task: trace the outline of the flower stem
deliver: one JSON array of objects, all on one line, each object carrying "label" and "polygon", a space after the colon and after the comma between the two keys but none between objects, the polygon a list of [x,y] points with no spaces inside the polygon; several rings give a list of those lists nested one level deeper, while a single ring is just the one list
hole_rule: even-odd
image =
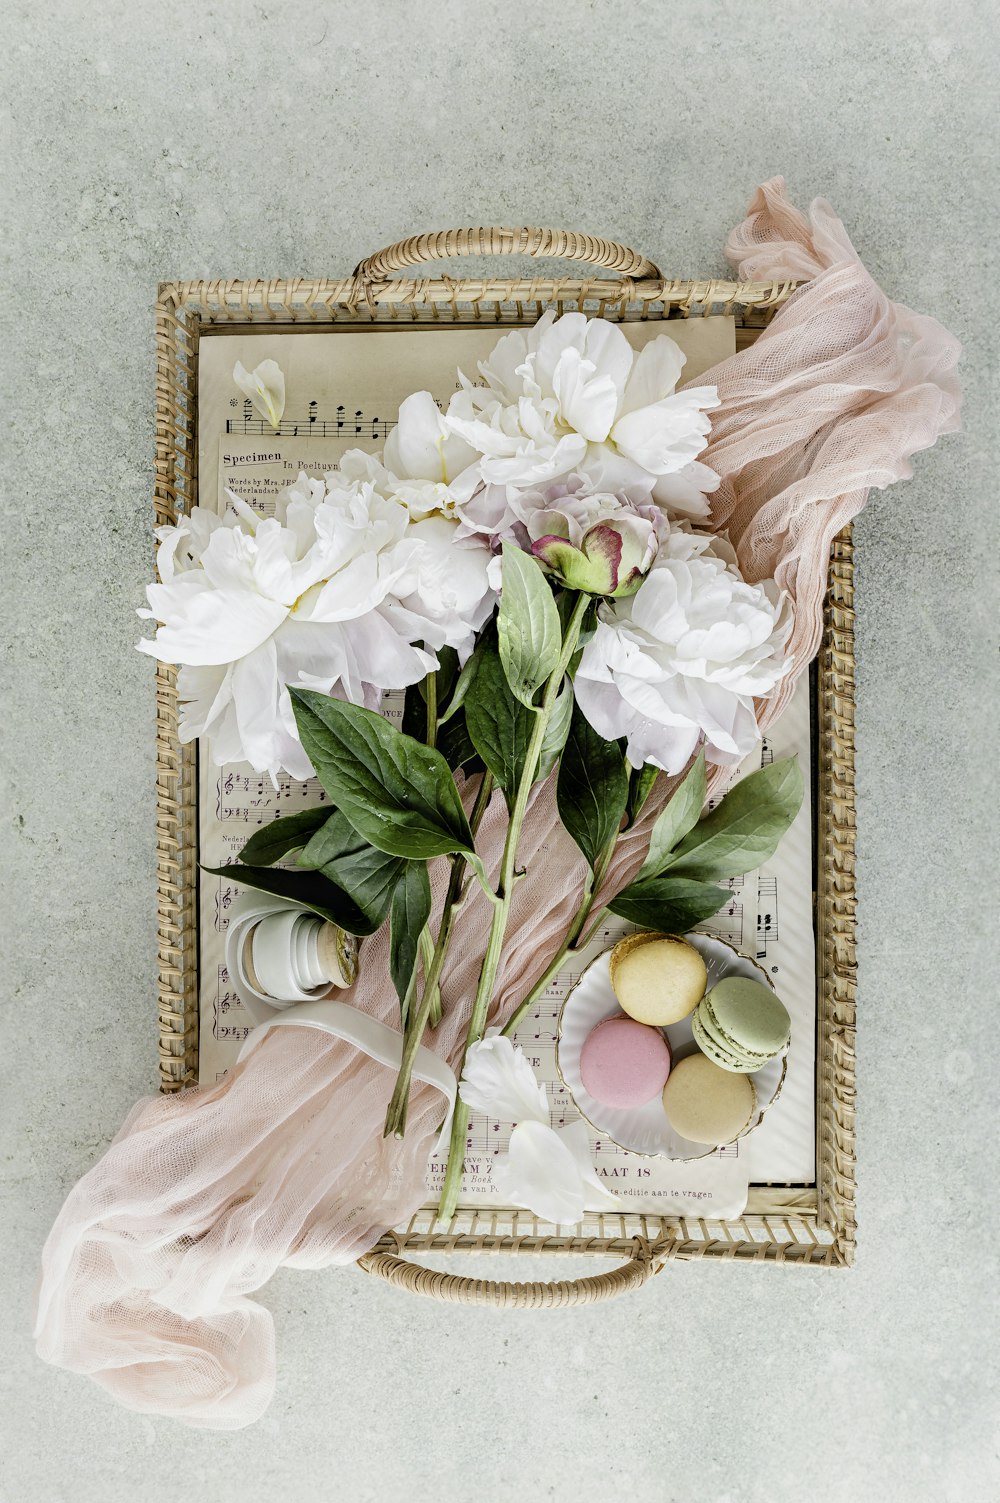
[{"label": "flower stem", "polygon": [[[426,924],[419,935],[420,957],[422,961],[425,976],[429,973],[433,958],[435,946],[429,929]],[[440,1022],[442,1014],[440,994],[440,988],[436,987],[432,997],[429,1018],[430,1026],[435,1029]]]},{"label": "flower stem", "polygon": [[511,1036],[521,1021],[542,995],[562,966],[568,955],[584,948],[595,928],[607,910],[601,907],[588,935],[578,943],[589,918],[617,844],[619,835],[616,831],[599,856],[596,867],[588,875],[581,904],[571,924],[566,937],[544,973],[508,1019],[502,1030],[504,1036]]},{"label": "flower stem", "polygon": [[[541,703],[537,710],[508,824],[497,890],[493,897],[493,912],[488,943],[481,970],[463,1054],[483,1037],[503,949],[514,885],[517,877],[516,860],[520,834],[538,767],[545,732],[568,666],[574,654],[591,596],[581,593],[577,597],[566,626],[559,661],[546,682]],[[437,1218],[445,1223],[451,1220],[457,1203],[463,1167],[469,1109],[460,1099],[456,1100],[448,1158]],[[461,1079],[462,1065],[457,1072]]]},{"label": "flower stem", "polygon": [[[436,1005],[440,1016],[440,980],[450,941],[455,916],[463,893],[465,874],[465,857],[457,852],[451,859],[451,869],[436,943],[429,961],[425,959],[423,988],[419,1005],[410,1011],[408,1028],[405,1033],[400,1069],[385,1120],[384,1135],[404,1136],[413,1065],[427,1025]],[[470,827],[474,835],[488,806],[493,789],[493,776],[484,771],[470,817]]]},{"label": "flower stem", "polygon": [[437,699],[437,672],[432,672],[427,675],[425,680],[426,722],[425,740],[427,745],[432,748],[436,746],[436,740],[438,716]]}]

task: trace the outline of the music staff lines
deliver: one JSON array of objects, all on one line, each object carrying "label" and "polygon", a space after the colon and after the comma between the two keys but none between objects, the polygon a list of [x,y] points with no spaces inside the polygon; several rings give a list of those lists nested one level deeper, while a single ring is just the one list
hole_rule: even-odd
[{"label": "music staff lines", "polygon": [[368,418],[360,408],[350,413],[344,404],[337,405],[334,418],[319,418],[316,400],[309,402],[307,416],[303,419],[283,417],[276,429],[266,418],[255,416],[251,401],[245,400],[241,417],[227,417],[225,430],[228,435],[270,437],[313,437],[351,439],[385,439],[396,425],[395,421],[384,420],[376,416]]}]

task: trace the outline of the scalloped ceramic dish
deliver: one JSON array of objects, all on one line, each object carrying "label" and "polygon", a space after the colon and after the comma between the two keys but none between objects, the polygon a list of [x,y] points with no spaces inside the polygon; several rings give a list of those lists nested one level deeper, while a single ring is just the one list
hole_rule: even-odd
[{"label": "scalloped ceramic dish", "polygon": [[[621,1013],[609,976],[610,949],[604,952],[585,970],[567,998],[559,1020],[556,1050],[557,1069],[578,1110],[597,1131],[620,1147],[639,1154],[686,1160],[709,1156],[716,1149],[684,1138],[671,1129],[658,1096],[640,1108],[618,1109],[601,1105],[585,1090],[580,1073],[580,1057],[584,1042],[594,1026]],[[722,940],[693,932],[684,937],[699,950],[707,966],[709,990],[725,976],[737,975],[772,983],[755,962],[741,955]],[[757,1097],[753,1116],[738,1137],[744,1137],[756,1128],[780,1094],[787,1065],[787,1051],[750,1076]],[[689,1018],[662,1030],[669,1042],[674,1062],[697,1051]]]}]

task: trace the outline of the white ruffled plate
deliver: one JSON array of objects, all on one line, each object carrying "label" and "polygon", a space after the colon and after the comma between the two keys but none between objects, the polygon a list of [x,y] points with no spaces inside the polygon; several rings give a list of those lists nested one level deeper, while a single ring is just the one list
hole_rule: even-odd
[{"label": "white ruffled plate", "polygon": [[[681,1137],[669,1125],[659,1096],[640,1108],[611,1108],[598,1103],[584,1088],[580,1073],[580,1057],[584,1043],[596,1024],[622,1013],[609,979],[610,949],[593,961],[568,995],[559,1020],[556,1049],[557,1069],[581,1115],[602,1135],[624,1149],[641,1154],[687,1160],[706,1157],[716,1149]],[[772,984],[761,968],[720,939],[692,932],[684,937],[701,952],[708,971],[707,990],[725,976],[738,975]],[[784,1054],[751,1075],[756,1095],[756,1110],[739,1138],[754,1130],[779,1095],[785,1076],[787,1060]],[[662,1030],[669,1042],[674,1063],[697,1050],[689,1018]]]}]

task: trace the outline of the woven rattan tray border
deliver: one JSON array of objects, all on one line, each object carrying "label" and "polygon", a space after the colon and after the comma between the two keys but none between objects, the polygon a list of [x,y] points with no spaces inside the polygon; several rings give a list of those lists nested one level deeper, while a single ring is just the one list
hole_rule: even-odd
[{"label": "woven rattan tray border", "polygon": [[[854,1259],[855,915],[853,553],[849,528],[833,542],[823,641],[817,665],[817,1188],[754,1187],[744,1216],[725,1223],[632,1215],[590,1216],[571,1239],[525,1212],[459,1210],[447,1229],[436,1228],[427,1212],[385,1237],[360,1265],[391,1282],[442,1299],[539,1307],[602,1300],[645,1281],[671,1258],[716,1258],[844,1266]],[[624,247],[567,232],[532,230],[466,230],[413,238],[363,261],[352,277],[339,280],[186,282],[161,285],[156,307],[156,437],[154,523],[171,523],[196,501],[197,348],[202,330],[219,325],[339,325],[360,329],[419,323],[531,323],[550,305],[623,321],[733,314],[739,347],[750,344],[794,287],[792,283],[742,284],[717,280],[682,281],[663,279],[649,261]],[[197,809],[195,749],[178,742],[175,670],[159,664],[156,683],[157,909],[160,1089],[174,1092],[197,1081]],[[403,1262],[402,1254],[458,1252],[587,1254],[630,1259],[621,1270],[572,1281],[516,1285],[458,1278]],[[581,259],[634,277],[389,278],[391,270],[443,255],[514,253]]]}]

